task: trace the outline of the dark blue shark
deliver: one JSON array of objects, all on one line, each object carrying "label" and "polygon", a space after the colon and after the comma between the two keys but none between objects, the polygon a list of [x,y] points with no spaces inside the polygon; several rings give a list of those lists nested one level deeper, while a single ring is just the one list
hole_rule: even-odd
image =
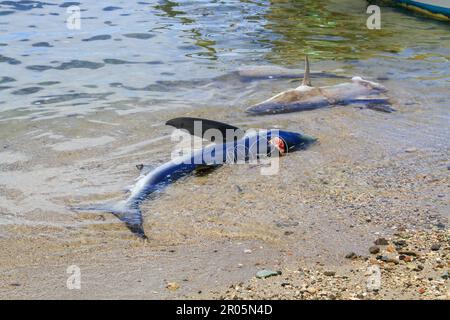
[{"label": "dark blue shark", "polygon": [[[224,137],[232,130],[234,139],[229,139],[221,143],[216,142],[200,149],[175,158],[156,168],[142,174],[130,191],[130,196],[126,199],[115,203],[99,204],[72,208],[78,211],[100,211],[112,213],[127,225],[131,231],[142,238],[146,238],[143,226],[143,220],[140,205],[153,193],[160,190],[169,184],[199,169],[209,168],[213,169],[225,163],[249,162],[262,157],[273,157],[303,148],[315,141],[312,137],[298,133],[274,129],[254,131],[246,133],[233,126],[209,120],[192,118],[177,118],[168,121],[167,124],[186,130],[193,135],[203,135],[207,129],[215,129]],[[198,132],[194,132],[194,125],[197,121],[203,129]]]}]

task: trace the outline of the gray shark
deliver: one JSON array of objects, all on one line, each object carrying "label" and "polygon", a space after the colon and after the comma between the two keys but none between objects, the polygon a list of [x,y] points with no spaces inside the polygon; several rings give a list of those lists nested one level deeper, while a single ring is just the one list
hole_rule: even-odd
[{"label": "gray shark", "polygon": [[259,115],[266,114],[272,114],[294,112],[308,110],[337,105],[361,104],[378,111],[390,112],[394,111],[390,106],[389,98],[382,94],[388,91],[385,87],[378,83],[362,79],[361,77],[353,77],[350,82],[330,86],[316,87],[312,87],[310,79],[310,70],[308,56],[305,59],[305,69],[303,81],[299,87],[282,92],[260,103],[253,105],[246,109],[247,113]]}]

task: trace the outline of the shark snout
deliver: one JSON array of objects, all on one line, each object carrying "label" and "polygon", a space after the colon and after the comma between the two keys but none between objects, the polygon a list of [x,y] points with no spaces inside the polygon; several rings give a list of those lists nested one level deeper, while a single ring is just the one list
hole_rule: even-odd
[{"label": "shark snout", "polygon": [[358,76],[356,76],[352,78],[353,83],[354,82],[356,82],[367,87],[369,87],[374,90],[379,91],[377,92],[383,93],[388,91],[386,87],[385,87],[379,83],[367,80],[364,79]]},{"label": "shark snout", "polygon": [[277,113],[282,112],[283,106],[282,104],[273,102],[261,102],[263,103],[256,104],[251,106],[246,109],[245,110],[246,113],[253,114],[258,114],[258,115],[262,114],[266,114]]}]

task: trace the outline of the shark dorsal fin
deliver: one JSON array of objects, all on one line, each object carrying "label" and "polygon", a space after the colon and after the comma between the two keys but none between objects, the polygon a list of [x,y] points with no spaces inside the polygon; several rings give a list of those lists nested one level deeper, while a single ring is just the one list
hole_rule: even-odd
[{"label": "shark dorsal fin", "polygon": [[[178,129],[183,129],[187,131],[192,135],[200,137],[205,139],[205,132],[211,129],[219,130],[224,140],[227,140],[227,138],[240,138],[244,135],[244,131],[234,126],[228,124],[206,119],[199,118],[185,117],[171,119],[165,123]],[[196,124],[201,126],[198,128],[202,130],[196,130]],[[227,131],[231,131],[232,135],[228,135]]]},{"label": "shark dorsal fin", "polygon": [[309,60],[307,55],[305,55],[305,66],[304,77],[302,83],[303,86],[313,86],[311,85],[310,76],[310,69]]}]

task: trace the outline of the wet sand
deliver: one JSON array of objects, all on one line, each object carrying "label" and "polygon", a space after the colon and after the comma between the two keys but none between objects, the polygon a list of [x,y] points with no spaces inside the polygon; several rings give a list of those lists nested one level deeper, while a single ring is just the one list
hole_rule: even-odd
[{"label": "wet sand", "polygon": [[[19,149],[35,149],[39,156],[2,165],[1,178],[12,183],[1,190],[12,207],[32,208],[34,199],[49,198],[49,210],[35,209],[27,214],[25,222],[20,224],[20,213],[15,215],[15,223],[2,225],[0,230],[0,297],[5,298],[133,298],[152,299],[193,298],[225,291],[230,285],[251,279],[262,268],[280,269],[293,264],[306,265],[319,262],[325,267],[346,267],[350,262],[344,257],[350,252],[365,256],[374,238],[391,236],[399,230],[429,230],[438,226],[447,230],[449,195],[448,144],[442,142],[437,131],[431,144],[424,133],[429,129],[428,124],[417,124],[414,131],[410,131],[406,119],[414,110],[386,114],[350,106],[272,117],[246,118],[243,127],[267,127],[275,124],[286,129],[306,132],[318,138],[319,142],[305,150],[289,154],[281,159],[281,169],[278,175],[262,176],[257,165],[225,166],[204,176],[188,177],[175,183],[143,205],[144,227],[149,238],[148,242],[137,239],[112,215],[92,213],[73,213],[67,209],[68,205],[124,198],[119,186],[124,186],[139,174],[133,166],[148,159],[166,160],[173,145],[169,138],[151,139],[153,130],[163,137],[171,132],[162,122],[176,114],[161,111],[159,121],[146,132],[141,131],[145,118],[135,114],[122,117],[123,123],[133,123],[134,127],[106,125],[111,136],[123,135],[121,139],[104,144],[99,137],[95,147],[90,140],[85,149],[73,151],[68,144],[62,149],[60,138],[40,137],[42,146],[31,140]],[[74,264],[81,268],[82,290],[66,289],[67,267]],[[42,182],[35,185],[22,185],[20,190],[12,188],[13,184],[32,180]],[[210,110],[197,109],[186,115],[204,117]],[[215,115],[221,119],[231,118],[229,110],[221,109]],[[45,157],[45,148],[56,150],[59,157]],[[78,119],[79,126],[70,126],[82,132],[87,121]],[[167,283],[177,282],[181,287],[176,290],[166,289]],[[405,129],[418,135],[405,140],[402,135]],[[229,123],[239,124],[239,118],[234,118]]]}]

